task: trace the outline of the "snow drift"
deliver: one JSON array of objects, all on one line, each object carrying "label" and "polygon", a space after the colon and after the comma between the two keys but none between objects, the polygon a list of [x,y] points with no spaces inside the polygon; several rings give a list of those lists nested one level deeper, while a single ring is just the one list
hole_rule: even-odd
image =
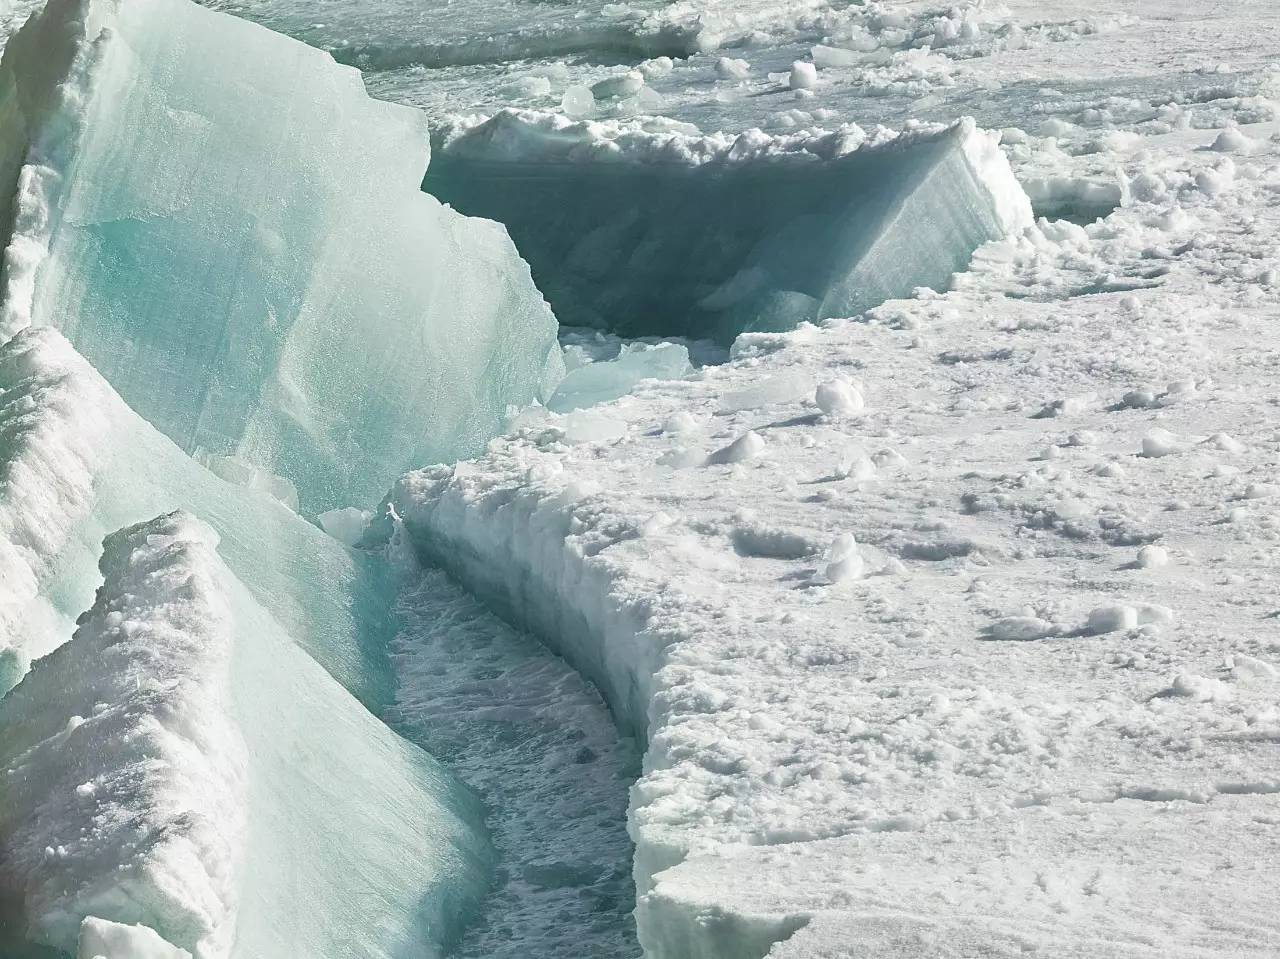
[{"label": "snow drift", "polygon": [[108,536],[100,568],[106,580],[72,640],[44,659],[0,703],[0,768],[6,800],[0,808],[0,899],[13,914],[0,917],[0,928],[71,953],[86,936],[111,959],[156,955],[164,941],[197,957],[383,957],[439,954],[485,889],[487,850],[477,805],[422,752],[395,737],[306,655],[219,560],[214,531],[188,514],[177,512]]},{"label": "snow drift", "polygon": [[697,137],[675,130],[646,131],[615,124],[573,123],[560,116],[506,110],[483,122],[463,121],[442,137],[423,187],[462,212],[504,222],[562,322],[634,335],[657,334],[730,339],[744,331],[785,330],[805,321],[853,315],[920,287],[944,289],[953,273],[964,270],[977,246],[1031,225],[1031,207],[994,139],[968,121],[870,137],[857,128],[779,138],[754,130],[735,137]]},{"label": "snow drift", "polygon": [[402,469],[476,453],[500,425],[508,407],[546,397],[561,371],[555,321],[501,226],[459,216],[418,190],[429,155],[425,118],[415,111],[367,98],[358,72],[303,44],[182,0],[54,0],[10,40],[0,64],[0,232],[4,246],[0,341],[29,324],[59,327],[135,409],[189,452],[231,455],[292,482],[308,512],[376,501]]}]

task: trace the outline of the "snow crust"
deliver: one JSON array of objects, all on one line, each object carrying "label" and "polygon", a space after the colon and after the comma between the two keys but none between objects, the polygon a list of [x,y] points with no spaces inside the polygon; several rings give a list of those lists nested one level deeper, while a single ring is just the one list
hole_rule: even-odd
[{"label": "snow crust", "polygon": [[423,187],[463,212],[503,221],[562,321],[629,334],[672,334],[730,341],[742,331],[790,329],[802,322],[855,314],[919,287],[945,288],[979,245],[1031,226],[1031,207],[992,137],[968,122],[868,135],[857,126],[776,138],[754,128],[734,137],[694,135],[669,126],[573,122],[560,115],[505,111],[485,121],[463,121],[443,135]]},{"label": "snow crust", "polygon": [[60,327],[137,411],[188,451],[233,456],[292,483],[309,513],[375,501],[403,468],[474,454],[500,426],[508,407],[547,398],[561,372],[554,320],[500,226],[455,215],[418,190],[428,158],[427,128],[421,114],[367,98],[358,74],[305,45],[181,0],[54,0],[8,43],[0,75],[5,264],[2,339],[29,323]]},{"label": "snow crust", "polygon": [[[310,660],[221,562],[212,529],[185,513],[176,513],[111,534],[103,545],[103,586],[72,640],[36,663],[25,679],[0,702],[0,762],[6,798],[0,817],[3,900],[19,909],[5,921],[31,940],[82,955],[131,956],[264,957],[288,954],[397,957],[410,941],[419,955],[438,956],[485,888],[488,852],[475,801],[450,781],[424,753],[398,739]],[[320,837],[342,837],[338,848]]]}]

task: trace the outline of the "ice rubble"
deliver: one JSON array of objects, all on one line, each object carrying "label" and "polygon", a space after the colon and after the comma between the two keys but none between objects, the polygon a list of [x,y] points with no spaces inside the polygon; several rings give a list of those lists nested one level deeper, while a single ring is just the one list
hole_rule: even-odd
[{"label": "ice rubble", "polygon": [[181,0],[54,0],[7,45],[0,69],[0,221],[5,243],[0,340],[29,324],[58,326],[137,411],[188,450],[235,458],[292,482],[307,512],[376,501],[401,469],[475,453],[500,426],[508,407],[546,398],[562,371],[554,320],[500,225],[458,216],[418,190],[430,151],[421,114],[367,98],[357,72],[298,42]]},{"label": "ice rubble", "polygon": [[691,135],[679,125],[573,122],[562,116],[507,110],[485,120],[460,120],[441,137],[423,187],[462,212],[504,222],[562,322],[606,328],[628,335],[673,334],[729,340],[742,331],[790,329],[801,322],[853,315],[919,287],[943,289],[981,244],[1032,225],[1031,206],[993,138],[968,121],[869,136],[856,127],[777,138],[754,129],[736,137]]},{"label": "ice rubble", "polygon": [[397,738],[317,665],[221,562],[212,529],[185,513],[173,513],[108,536],[101,563],[105,581],[72,640],[38,662],[0,704],[0,766],[6,801],[0,808],[0,899],[9,911],[0,927],[73,954],[82,935],[107,946],[107,959],[135,959],[157,949],[156,936],[200,958],[275,959],[288,955],[362,958],[441,954],[486,886],[487,848],[477,806],[423,752]]},{"label": "ice rubble", "polygon": [[263,493],[230,485],[199,466],[129,408],[93,368],[54,329],[33,327],[21,332],[0,349],[0,593],[0,692],[15,684],[32,660],[49,652],[69,635],[74,618],[91,603],[98,580],[97,560],[105,534],[177,507],[191,510],[218,530],[227,563],[278,621],[325,667],[361,700],[373,706],[389,702],[392,684],[385,646],[395,631],[387,606],[391,588],[371,558],[355,554]]}]

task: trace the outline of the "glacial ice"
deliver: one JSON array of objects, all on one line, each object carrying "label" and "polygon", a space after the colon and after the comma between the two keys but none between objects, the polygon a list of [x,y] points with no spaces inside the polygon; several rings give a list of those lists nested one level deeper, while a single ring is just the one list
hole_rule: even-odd
[{"label": "glacial ice", "polygon": [[395,630],[388,607],[391,586],[371,557],[352,552],[260,491],[232,486],[198,465],[135,413],[55,329],[29,327],[0,348],[0,693],[16,683],[32,660],[51,651],[71,634],[74,618],[91,604],[99,579],[97,562],[103,537],[114,530],[181,507],[207,520],[221,534],[223,558],[269,612],[340,682],[365,703],[376,706],[390,701],[392,680],[385,646]]},{"label": "glacial ice", "polygon": [[178,0],[54,0],[10,40],[0,64],[0,232],[5,242],[0,341],[29,324],[57,326],[136,410],[188,451],[230,458],[293,484],[307,513],[376,502],[402,469],[476,453],[500,427],[509,406],[547,399],[562,371],[555,321],[501,225],[459,216],[419,190],[429,151],[425,120],[418,112],[367,98],[357,71],[334,64],[328,55],[249,23]]},{"label": "glacial ice", "polygon": [[754,130],[735,137],[696,137],[673,128],[648,130],[617,123],[573,123],[563,117],[508,109],[483,122],[461,121],[440,139],[423,187],[462,212],[504,222],[562,323],[610,329],[624,335],[680,335],[728,341],[743,331],[786,330],[806,321],[853,315],[919,287],[944,289],[981,244],[1032,225],[1031,207],[993,137],[968,122],[870,138],[854,126],[831,134],[775,138]]},{"label": "glacial ice", "polygon": [[36,943],[93,956],[93,941],[116,943],[108,959],[192,954],[203,959],[278,959],[289,956],[361,959],[440,955],[473,910],[487,883],[489,850],[477,802],[420,750],[396,737],[317,665],[220,560],[212,528],[181,511],[109,535],[100,564],[105,581],[73,639],[39,662],[0,703],[0,771],[6,790],[0,809],[0,935],[18,936],[5,950]]}]

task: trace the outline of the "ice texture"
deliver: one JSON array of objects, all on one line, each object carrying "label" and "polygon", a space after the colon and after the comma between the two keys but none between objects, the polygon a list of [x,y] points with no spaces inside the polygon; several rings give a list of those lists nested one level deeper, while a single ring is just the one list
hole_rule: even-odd
[{"label": "ice texture", "polygon": [[388,608],[391,589],[373,558],[354,553],[264,493],[231,485],[199,466],[129,408],[94,369],[53,329],[32,327],[0,347],[0,693],[17,682],[32,660],[49,652],[71,635],[74,618],[91,603],[100,578],[97,567],[102,538],[113,530],[180,507],[197,513],[220,533],[225,561],[280,623],[326,668],[361,700],[373,706],[390,701],[391,679],[385,644],[395,631]]},{"label": "ice texture", "polygon": [[5,933],[71,953],[96,954],[83,939],[122,939],[122,930],[84,919],[150,928],[125,931],[161,956],[163,942],[203,959],[275,959],[288,955],[359,959],[440,955],[486,888],[489,851],[477,804],[423,752],[394,736],[309,657],[220,561],[212,528],[181,511],[109,535],[101,562],[104,583],[73,639],[39,662],[0,703],[0,768],[6,801],[0,806],[0,895]]},{"label": "ice texture", "polygon": [[741,332],[789,330],[802,322],[854,315],[920,287],[944,289],[981,244],[1032,225],[1031,207],[994,138],[968,122],[870,138],[854,127],[832,134],[774,138],[755,130],[735,138],[694,136],[567,120],[559,116],[506,110],[481,123],[462,122],[441,140],[423,187],[462,212],[503,221],[563,323],[606,328],[625,335],[680,335],[728,341]]},{"label": "ice texture", "polygon": [[231,457],[292,483],[308,513],[376,501],[404,468],[474,454],[499,429],[509,406],[547,398],[562,370],[554,319],[501,225],[460,216],[418,190],[430,154],[425,121],[415,110],[368,99],[358,73],[314,49],[250,23],[179,0],[54,0],[10,40],[0,67],[0,227],[5,249],[0,341],[28,324],[58,326],[136,410],[188,451]]}]

